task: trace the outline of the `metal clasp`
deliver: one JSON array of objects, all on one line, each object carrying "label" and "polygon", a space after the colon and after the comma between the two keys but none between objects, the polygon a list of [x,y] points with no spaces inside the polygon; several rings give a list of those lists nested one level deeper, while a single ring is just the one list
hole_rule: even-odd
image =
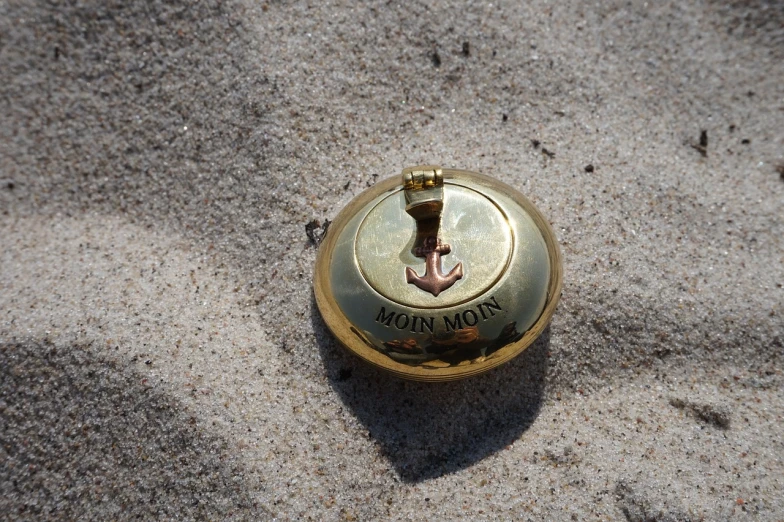
[{"label": "metal clasp", "polygon": [[402,173],[403,183],[407,205],[405,209],[408,214],[418,221],[439,218],[442,212],[444,203],[443,192],[443,175],[441,167],[428,165],[405,168]]},{"label": "metal clasp", "polygon": [[447,274],[442,273],[441,256],[451,253],[451,245],[442,242],[439,237],[440,218],[444,204],[444,186],[442,169],[437,166],[417,166],[404,169],[402,174],[406,200],[406,212],[417,221],[417,238],[414,255],[426,258],[426,268],[424,276],[418,276],[412,268],[406,267],[406,281],[431,294],[436,297],[443,291],[453,286],[455,282],[463,277],[463,266],[460,262]]}]

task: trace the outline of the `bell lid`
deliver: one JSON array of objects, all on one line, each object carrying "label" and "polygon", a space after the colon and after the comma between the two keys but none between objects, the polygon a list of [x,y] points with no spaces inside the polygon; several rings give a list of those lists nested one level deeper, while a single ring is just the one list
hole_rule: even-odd
[{"label": "bell lid", "polygon": [[356,197],[337,215],[320,247],[315,267],[314,284],[315,299],[327,326],[344,347],[366,361],[403,378],[424,381],[454,380],[480,374],[513,358],[530,345],[548,324],[560,297],[562,274],[561,258],[556,239],[545,218],[528,199],[508,185],[479,173],[428,166],[405,168],[402,176],[383,180]]}]

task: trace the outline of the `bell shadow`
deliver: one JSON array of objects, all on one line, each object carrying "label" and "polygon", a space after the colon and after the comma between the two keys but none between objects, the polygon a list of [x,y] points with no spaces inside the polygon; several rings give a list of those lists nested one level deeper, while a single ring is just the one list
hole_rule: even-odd
[{"label": "bell shadow", "polygon": [[402,479],[407,482],[418,482],[448,474],[469,467],[514,442],[529,428],[539,414],[544,390],[550,336],[548,326],[534,344],[510,362],[479,376],[455,382],[425,383],[402,380],[365,363],[342,348],[326,327],[312,298],[311,319],[320,351],[331,385],[343,402],[364,425]]}]

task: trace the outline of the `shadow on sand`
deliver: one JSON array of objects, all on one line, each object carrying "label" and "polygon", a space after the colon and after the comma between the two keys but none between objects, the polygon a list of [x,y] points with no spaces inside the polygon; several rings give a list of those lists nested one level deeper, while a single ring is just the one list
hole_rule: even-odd
[{"label": "shadow on sand", "polygon": [[251,499],[244,484],[236,479],[243,470],[227,441],[206,432],[177,400],[146,384],[147,379],[129,367],[120,366],[114,361],[97,356],[86,346],[54,346],[48,342],[0,343],[0,407],[4,413],[0,429],[3,459],[0,474],[4,519],[56,520],[93,519],[97,520],[178,518],[224,520],[233,516],[243,519],[266,519],[272,515]]},{"label": "shadow on sand", "polygon": [[404,381],[366,364],[344,350],[330,334],[313,300],[311,319],[323,361],[334,389],[348,408],[364,425],[404,481],[417,482],[441,476],[468,467],[514,442],[534,422],[540,410],[544,388],[549,344],[549,328],[524,352],[510,362],[483,375],[462,381],[443,383],[424,383]]}]

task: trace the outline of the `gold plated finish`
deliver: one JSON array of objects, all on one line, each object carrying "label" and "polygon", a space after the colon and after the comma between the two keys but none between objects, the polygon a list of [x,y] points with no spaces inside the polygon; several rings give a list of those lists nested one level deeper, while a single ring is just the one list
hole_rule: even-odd
[{"label": "gold plated finish", "polygon": [[[495,284],[507,268],[512,254],[513,240],[507,216],[493,201],[477,190],[449,182],[446,188],[446,203],[440,219],[433,222],[414,221],[405,211],[406,203],[400,188],[384,196],[369,210],[360,223],[354,246],[354,258],[367,283],[377,292],[397,304],[418,308],[442,308],[456,305],[469,300]],[[424,246],[427,237],[434,237],[451,246],[451,253],[441,256],[442,272],[449,273],[461,262],[464,277],[455,282],[453,286],[436,297],[407,282],[405,267],[409,267],[418,274],[426,272],[427,258],[417,256],[416,248]],[[535,227],[528,227],[538,234]],[[398,263],[390,265],[393,259]]]},{"label": "gold plated finish", "polygon": [[562,270],[559,249],[547,221],[525,197],[507,185],[477,173],[425,166],[405,169],[402,176],[384,180],[357,197],[337,216],[319,250],[314,281],[315,299],[327,325],[344,346],[364,360],[404,378],[427,381],[453,380],[481,373],[507,361],[529,346],[550,321],[560,295]]},{"label": "gold plated finish", "polygon": [[436,219],[440,216],[443,206],[443,176],[441,168],[434,166],[423,166],[404,169],[402,176],[407,205],[404,210],[418,221]]}]

